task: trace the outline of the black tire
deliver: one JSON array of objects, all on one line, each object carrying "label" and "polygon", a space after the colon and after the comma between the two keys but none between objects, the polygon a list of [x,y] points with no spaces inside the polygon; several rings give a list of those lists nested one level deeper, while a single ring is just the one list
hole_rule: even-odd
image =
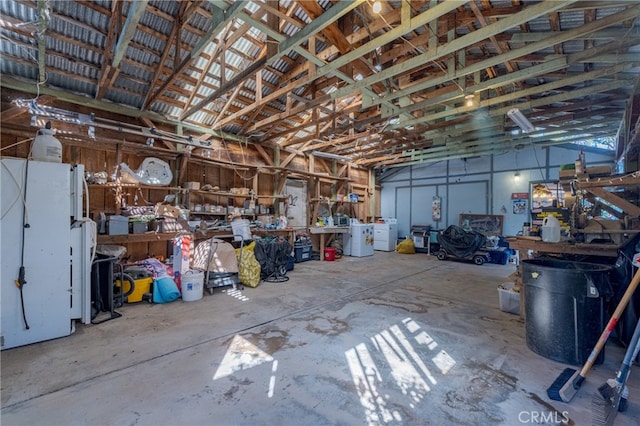
[{"label": "black tire", "polygon": [[440,260],[445,260],[447,256],[445,251],[443,250],[439,250],[436,254],[437,259]]},{"label": "black tire", "polygon": [[481,256],[478,255],[473,257],[473,262],[477,265],[483,265],[485,262],[485,258],[482,256]]}]

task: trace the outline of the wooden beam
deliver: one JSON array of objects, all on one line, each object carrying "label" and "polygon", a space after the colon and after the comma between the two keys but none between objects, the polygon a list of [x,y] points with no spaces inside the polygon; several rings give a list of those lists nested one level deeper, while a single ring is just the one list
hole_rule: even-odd
[{"label": "wooden beam", "polygon": [[[138,109],[115,104],[94,99],[90,99],[84,96],[49,87],[45,85],[39,88],[39,95],[49,95],[55,97],[61,101],[68,102],[73,104],[134,118],[146,117],[156,122],[168,124],[174,126],[178,125],[177,121],[170,120],[163,116],[150,111],[142,111]],[[186,122],[183,125],[199,133],[212,135],[215,137],[238,142],[248,143],[247,138],[233,134],[216,131],[209,128]],[[38,90],[33,84],[8,76],[4,76],[0,81],[0,87],[8,88],[36,95]]]},{"label": "wooden beam", "polygon": [[[351,50],[353,48],[335,22],[334,21],[321,31],[330,43],[337,47],[340,52],[344,54]],[[326,12],[317,2],[302,1],[298,4],[309,16],[313,21]],[[311,53],[316,54],[312,50]]]},{"label": "wooden beam", "polygon": [[577,182],[579,189],[586,189],[608,187],[624,186],[635,185],[640,185],[640,173],[633,173],[635,174],[621,176],[617,175],[606,177],[595,178],[591,178],[587,181],[579,180]]},{"label": "wooden beam", "polygon": [[[577,0],[567,0],[562,2],[558,1],[549,1],[532,6],[519,13],[467,35],[457,39],[437,49],[433,47],[428,52],[394,66],[342,88],[330,94],[331,98],[338,98],[351,95],[353,91],[364,90],[370,85],[412,68],[426,61],[432,61],[439,57],[452,53],[462,48],[469,43],[474,43],[478,37],[485,38],[554,10],[561,8]],[[339,67],[346,64],[360,55],[378,47],[389,38],[389,42],[396,38],[398,34],[403,34],[413,28],[398,27],[381,36],[319,68],[316,76],[324,75],[330,72],[336,73]],[[456,2],[445,2],[437,5],[411,20],[412,25],[430,21],[460,5]],[[263,102],[276,98],[287,91],[307,83],[309,79],[302,78],[294,83],[294,87],[288,86],[285,90],[277,91],[264,98]],[[234,120],[239,116],[246,114],[246,110],[253,106],[249,106],[240,110],[218,123],[216,129]],[[375,96],[376,103],[389,102],[385,99],[382,99]]]},{"label": "wooden beam", "polygon": [[633,204],[626,200],[621,198],[614,194],[602,188],[591,187],[586,189],[587,191],[600,198],[618,207],[631,216],[635,218],[640,218],[640,207]]},{"label": "wooden beam", "polygon": [[[179,45],[181,42],[181,32],[182,26],[175,21],[174,21],[172,29],[167,39],[164,51],[162,54],[148,88],[148,90],[143,102],[143,110],[149,107],[148,101],[149,101],[151,93],[153,93],[155,87],[162,73],[163,68],[171,50],[171,43],[174,42],[176,54],[174,59],[177,61],[179,58]],[[188,2],[182,2],[178,14],[179,20],[188,20],[191,16],[184,15]],[[196,9],[190,8],[194,13]]]},{"label": "wooden beam", "polygon": [[[471,65],[461,70],[456,70],[455,77],[469,75],[492,66],[547,47],[559,43],[570,40],[577,35],[591,32],[618,23],[626,17],[632,17],[640,15],[640,6],[634,6],[616,14],[608,16],[599,20],[553,36],[542,41],[529,44],[525,46]],[[421,90],[425,90],[447,82],[451,80],[451,76],[436,77],[420,84],[414,85],[407,89],[393,92],[383,98],[397,98]],[[451,42],[446,45],[439,47],[435,55],[429,52],[415,57],[412,61],[421,57],[419,62],[432,60],[442,56],[442,52],[453,53],[458,49],[452,49]],[[495,27],[496,32],[501,31],[497,22],[456,40],[457,44],[465,44],[469,42],[475,42],[474,37],[482,36],[478,32]],[[356,87],[384,78],[381,74],[385,73],[396,74],[402,70],[396,66],[358,82]],[[522,15],[515,23],[528,21],[532,6],[511,17],[512,18]],[[332,97],[342,95],[339,90],[332,93]],[[373,105],[381,103],[382,98],[373,100]],[[536,4],[536,6],[541,6],[548,2]],[[552,2],[557,6],[561,2]],[[461,41],[470,36],[467,41]],[[405,62],[399,66],[405,66]],[[552,10],[556,9],[551,5]]]},{"label": "wooden beam", "polygon": [[[214,10],[211,27],[190,52],[188,57],[183,60],[170,76],[166,79],[164,83],[147,102],[151,105],[156,98],[162,94],[185,70],[192,62],[197,59],[209,44],[217,37],[221,30],[239,14],[249,2],[248,0],[237,0],[230,6],[225,3],[217,2],[213,0],[209,0]],[[228,6],[228,9],[221,9],[216,5]]]},{"label": "wooden beam", "polygon": [[130,3],[128,15],[116,45],[111,66],[115,69],[120,65],[120,62],[124,56],[126,50],[136,31],[139,22],[146,9],[149,0],[137,0],[137,1]]},{"label": "wooden beam", "polygon": [[273,64],[279,57],[287,53],[296,46],[305,41],[310,37],[319,32],[356,7],[357,7],[366,0],[352,0],[350,1],[338,2],[331,7],[320,16],[305,26],[292,37],[288,38],[278,46],[278,55],[274,56],[269,59],[269,64]]},{"label": "wooden beam", "polygon": [[0,121],[4,122],[6,125],[6,122],[11,121],[17,117],[28,112],[26,108],[19,106],[13,106],[5,110],[0,113]]},{"label": "wooden beam", "polygon": [[233,88],[242,84],[243,83],[261,69],[266,63],[266,57],[264,57],[258,59],[251,65],[243,71],[238,74],[226,83],[222,85],[215,92],[208,96],[186,111],[181,115],[180,119],[183,120],[194,114],[219,97]]},{"label": "wooden beam", "polygon": [[95,98],[99,100],[103,98],[105,93],[108,88],[106,84],[110,74],[113,55],[115,37],[120,28],[123,2],[112,2],[112,9],[111,18],[109,22],[109,28],[105,42],[101,52],[102,56],[100,75],[95,96]]},{"label": "wooden beam", "polygon": [[[103,81],[103,92],[107,87],[111,87],[114,83],[120,72],[119,66],[130,43],[137,29],[138,24],[145,11],[148,0],[142,0],[131,3],[128,15],[115,47],[112,60],[107,69],[108,72]],[[102,95],[104,94],[99,92],[98,94]]]},{"label": "wooden beam", "polygon": [[[440,3],[412,19],[410,26],[402,25],[391,30],[386,33],[319,68],[314,77],[303,77],[280,89],[275,91],[262,99],[263,103],[269,102],[324,75],[337,72],[339,68],[353,61],[385,44],[389,43],[408,32],[445,14],[456,8],[461,4],[452,0],[451,2]],[[340,95],[336,96],[334,91],[330,96],[334,99],[349,96],[355,91],[360,91],[375,83],[394,76],[399,69],[395,66],[349,85],[342,89],[338,89]],[[249,105],[217,123],[216,128],[220,128],[242,116],[247,114],[250,109],[255,108],[255,105]],[[548,10],[537,5],[531,8],[541,16]],[[432,49],[427,54],[419,55],[420,60],[415,63],[421,63],[425,61],[424,56],[433,56]],[[565,3],[557,2],[556,6],[546,4],[552,9],[563,7]],[[534,17],[531,12],[521,18],[525,21]],[[312,24],[321,21],[316,19]],[[269,57],[267,64],[273,59]],[[329,25],[324,20],[323,24]],[[317,28],[319,32],[323,28]],[[456,49],[458,44],[454,42]],[[377,77],[384,74],[382,78]],[[280,53],[283,50],[281,45]],[[496,33],[501,32],[496,29]],[[451,53],[447,50],[446,54]],[[575,0],[566,0],[570,2]]]},{"label": "wooden beam", "polygon": [[[500,86],[512,84],[517,81],[539,75],[548,75],[549,72],[566,68],[580,61],[585,60],[602,52],[611,51],[615,51],[640,42],[640,38],[630,38],[632,39],[620,40],[572,54],[561,56],[531,67],[491,79],[485,81],[470,87],[469,90],[476,93],[481,91],[495,88]],[[423,109],[443,103],[449,102],[457,98],[461,99],[463,94],[454,90],[454,94],[446,93],[437,97],[438,90],[429,92],[434,95],[423,101],[417,102],[402,108],[406,112],[411,112]],[[383,112],[383,116],[388,117],[393,116],[399,112],[396,108],[395,110]],[[408,87],[407,91],[413,91],[415,87]],[[564,78],[568,75],[564,73],[560,78]],[[416,83],[416,85],[422,85],[421,81]]]},{"label": "wooden beam", "polygon": [[272,166],[274,165],[273,159],[260,144],[255,144],[254,147],[256,150],[267,164],[267,165]]}]

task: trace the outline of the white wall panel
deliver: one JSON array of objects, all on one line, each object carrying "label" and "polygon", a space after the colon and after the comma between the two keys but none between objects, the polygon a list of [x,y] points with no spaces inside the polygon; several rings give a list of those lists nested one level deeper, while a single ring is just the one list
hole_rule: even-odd
[{"label": "white wall panel", "polygon": [[437,186],[420,186],[418,187],[413,187],[412,194],[411,217],[411,222],[410,226],[416,224],[432,224],[432,217],[431,213],[432,197],[436,194]]},{"label": "white wall panel", "polygon": [[450,184],[448,187],[447,203],[445,204],[447,211],[442,213],[447,217],[446,226],[457,225],[459,220],[460,213],[475,214],[488,214],[488,201],[489,197],[488,190],[488,181],[481,182]]},{"label": "white wall panel", "polygon": [[411,188],[407,187],[396,188],[396,217],[398,221],[398,232],[399,238],[408,235],[410,230],[411,222]]},{"label": "white wall panel", "polygon": [[[561,165],[574,163],[580,150],[559,146],[552,146],[547,148],[528,146],[519,151],[464,160],[458,159],[430,164],[410,166],[394,174],[389,181],[381,181],[381,211],[384,216],[396,216],[398,220],[398,228],[400,237],[409,233],[412,224],[423,223],[431,224],[434,228],[443,229],[450,225],[458,223],[459,213],[486,214],[504,214],[504,235],[513,235],[521,230],[523,222],[531,221],[529,214],[530,204],[526,214],[514,214],[511,194],[515,192],[529,192],[530,182],[549,180],[556,180]],[[586,155],[587,165],[607,165],[614,166],[614,155],[587,150]],[[442,197],[442,221],[438,223],[431,223],[431,198],[437,194]],[[521,178],[516,182],[513,176],[518,170]]]}]

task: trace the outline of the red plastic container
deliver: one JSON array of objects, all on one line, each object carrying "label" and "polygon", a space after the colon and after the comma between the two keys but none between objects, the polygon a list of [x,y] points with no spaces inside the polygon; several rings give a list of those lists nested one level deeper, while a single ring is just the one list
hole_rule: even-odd
[{"label": "red plastic container", "polygon": [[324,260],[327,261],[333,261],[335,260],[336,252],[336,248],[331,247],[327,247],[325,248],[324,249]]}]

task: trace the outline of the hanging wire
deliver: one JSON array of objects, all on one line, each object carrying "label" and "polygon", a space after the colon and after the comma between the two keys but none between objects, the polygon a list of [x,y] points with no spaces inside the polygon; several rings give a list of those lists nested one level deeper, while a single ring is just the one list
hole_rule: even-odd
[{"label": "hanging wire", "polygon": [[[255,176],[259,174],[258,168],[256,172],[256,173],[249,177],[243,176],[245,175],[240,174],[236,168],[233,168],[234,173],[241,179],[245,181],[247,181],[252,180]],[[221,139],[228,157],[228,161],[233,162],[232,158],[230,156],[230,152],[226,141],[223,136]],[[242,143],[238,144],[240,145],[242,156],[243,164],[246,164],[246,160],[244,150],[242,144]]]}]

